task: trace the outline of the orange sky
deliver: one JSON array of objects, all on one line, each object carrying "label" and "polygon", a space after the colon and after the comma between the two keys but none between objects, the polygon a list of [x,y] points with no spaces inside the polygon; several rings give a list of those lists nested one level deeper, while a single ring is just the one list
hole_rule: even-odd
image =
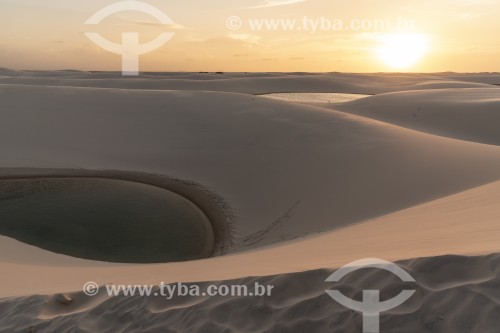
[{"label": "orange sky", "polygon": [[[360,0],[342,1],[320,0],[224,0],[203,1],[187,0],[177,3],[155,0],[146,1],[168,15],[176,24],[166,26],[158,23],[154,18],[143,13],[125,12],[115,14],[93,27],[83,23],[101,8],[118,1],[100,0],[1,0],[0,5],[0,67],[19,69],[121,70],[121,56],[106,51],[94,44],[85,36],[85,32],[97,32],[111,41],[120,42],[122,32],[139,32],[143,43],[151,40],[164,31],[175,32],[175,36],[161,48],[140,57],[140,69],[147,71],[335,71],[358,72],[393,71],[500,71],[500,46],[496,32],[500,30],[500,0],[443,0],[439,1],[417,0]],[[265,18],[268,23],[284,22],[286,26],[255,28]],[[424,50],[414,46],[419,37],[425,39]],[[390,22],[392,27],[374,28],[379,22]],[[415,52],[422,54],[414,59],[410,59]],[[356,23],[365,24],[364,28],[358,27]],[[236,16],[235,22],[227,19]]]}]

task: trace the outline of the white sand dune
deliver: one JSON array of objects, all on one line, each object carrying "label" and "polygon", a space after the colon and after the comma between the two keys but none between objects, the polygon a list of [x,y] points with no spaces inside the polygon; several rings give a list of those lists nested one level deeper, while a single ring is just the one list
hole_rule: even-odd
[{"label": "white sand dune", "polygon": [[236,236],[245,237],[266,227],[286,215],[285,224],[252,241],[252,245],[268,244],[316,232],[330,230],[494,181],[500,179],[500,154],[498,148],[452,140],[414,132],[394,126],[334,111],[232,93],[137,91],[109,89],[38,87],[0,85],[0,146],[2,150],[1,168],[26,167],[33,168],[111,170],[138,171],[190,180],[206,186],[226,199],[236,215]]},{"label": "white sand dune", "polygon": [[[74,332],[222,332],[356,332],[361,331],[361,315],[340,306],[325,294],[324,289],[338,289],[351,298],[359,298],[362,289],[371,288],[381,291],[382,297],[391,298],[402,289],[414,289],[418,292],[406,303],[396,309],[383,313],[381,317],[382,332],[494,332],[500,323],[497,314],[500,303],[497,287],[500,276],[498,255],[472,258],[449,256],[410,260],[398,263],[416,279],[416,284],[403,284],[394,277],[377,270],[348,275],[341,283],[326,283],[325,279],[331,274],[331,268],[338,267],[354,258],[377,256],[394,260],[417,254],[424,256],[448,253],[475,254],[498,250],[499,232],[497,224],[500,214],[500,182],[489,185],[393,214],[336,232],[278,247],[196,262],[148,266],[126,266],[104,267],[74,263],[56,267],[34,264],[16,265],[2,264],[3,272],[17,272],[15,278],[3,275],[3,284],[8,284],[11,292],[24,292],[28,284],[32,293],[48,294],[68,290],[79,290],[78,282],[99,281],[103,283],[155,283],[154,279],[161,279],[165,282],[211,280],[216,282],[196,284],[203,288],[210,284],[245,285],[251,288],[257,283],[274,286],[272,297],[178,297],[168,300],[161,297],[110,297],[102,293],[93,298],[84,296],[81,292],[67,293],[62,296],[35,296],[3,299],[0,303],[2,330],[12,332],[41,331]],[[298,273],[256,278],[241,278],[231,281],[217,281],[217,279],[232,279],[238,276],[275,274],[279,272],[300,271],[319,267],[324,269]],[[40,289],[41,274],[52,286]],[[22,312],[14,310],[22,307]]]},{"label": "white sand dune", "polygon": [[[83,260],[45,251],[6,237],[0,237],[0,332],[361,332],[361,315],[339,306],[323,292],[330,287],[340,287],[349,296],[360,297],[361,290],[371,286],[391,296],[405,286],[380,272],[351,276],[339,285],[332,286],[323,282],[332,270],[358,258],[376,257],[398,262],[415,277],[417,293],[408,304],[382,315],[383,332],[496,332],[499,324],[498,265],[500,249],[500,154],[497,113],[500,90],[490,85],[500,82],[499,74],[358,74],[260,73],[256,74],[150,73],[141,78],[121,79],[117,73],[0,71],[0,177],[33,170],[117,170],[158,175],[192,181],[220,195],[235,215],[233,235],[236,241],[229,255],[190,262],[147,265],[116,264]],[[219,297],[181,298],[168,301],[157,297],[87,297],[78,292],[87,280],[105,284],[151,284],[181,282],[231,281],[245,283],[275,284],[277,292],[270,298]],[[382,94],[328,108],[273,100],[248,94],[266,94],[275,92]],[[456,255],[481,255],[471,259]]]},{"label": "white sand dune", "polygon": [[[44,251],[7,238],[2,238],[2,284],[0,296],[23,296],[31,294],[50,294],[80,289],[88,280],[104,284],[151,284],[181,282],[216,281],[252,276],[259,276],[337,267],[358,259],[374,257],[394,261],[418,257],[437,256],[450,254],[475,255],[498,252],[500,208],[500,181],[487,185],[410,208],[339,230],[276,246],[264,247],[240,253],[198,261],[165,264],[141,265],[106,264],[61,256]],[[39,280],[43,273],[43,281]]]},{"label": "white sand dune", "polygon": [[407,91],[379,95],[341,105],[335,106],[336,109],[363,116],[423,132],[464,140],[496,145],[500,145],[500,130],[498,125],[500,121],[500,89],[482,89],[454,89]]},{"label": "white sand dune", "polygon": [[[326,295],[324,289],[339,289],[349,298],[360,298],[359,286],[381,290],[381,297],[391,298],[403,288],[416,290],[416,294],[400,307],[381,314],[380,321],[381,332],[414,332],[495,333],[500,323],[498,312],[500,301],[496,288],[499,282],[499,255],[475,257],[446,256],[405,261],[398,263],[417,279],[416,284],[403,284],[391,275],[379,270],[372,270],[354,273],[346,277],[342,283],[326,283],[325,279],[333,272],[328,269],[268,277],[246,278],[223,282],[229,285],[245,285],[252,289],[256,282],[262,285],[274,285],[273,297],[178,297],[168,300],[157,297],[117,297],[109,298],[101,295],[90,299],[79,293],[70,293],[63,296],[34,296],[23,298],[1,300],[0,311],[8,315],[1,319],[4,332],[100,332],[107,333],[122,332],[167,333],[246,332],[282,333],[287,332],[362,332],[362,320],[360,314],[340,306]],[[67,297],[73,301],[69,304],[63,304],[59,300]]]}]

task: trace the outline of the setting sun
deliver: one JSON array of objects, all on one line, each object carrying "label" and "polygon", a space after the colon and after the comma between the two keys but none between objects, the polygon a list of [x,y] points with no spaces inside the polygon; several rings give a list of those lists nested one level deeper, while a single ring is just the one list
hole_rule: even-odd
[{"label": "setting sun", "polygon": [[408,68],[416,64],[425,55],[428,50],[428,37],[421,34],[400,33],[398,34],[394,34],[384,35],[379,38],[379,45],[376,51],[380,59],[387,65],[393,68],[402,69]]}]

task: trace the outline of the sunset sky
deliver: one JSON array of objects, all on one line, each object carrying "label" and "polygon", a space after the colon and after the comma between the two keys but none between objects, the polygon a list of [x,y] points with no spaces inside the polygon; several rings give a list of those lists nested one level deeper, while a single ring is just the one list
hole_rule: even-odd
[{"label": "sunset sky", "polygon": [[[168,15],[176,24],[167,26],[159,24],[151,15],[135,12],[117,13],[94,26],[84,25],[85,21],[95,13],[116,0],[0,0],[0,67],[19,69],[48,69],[121,70],[121,56],[105,51],[85,37],[85,32],[97,32],[110,41],[120,42],[122,32],[140,32],[142,43],[151,40],[164,31],[175,32],[175,36],[162,47],[139,58],[142,71],[334,71],[357,72],[400,71],[425,72],[448,71],[468,72],[500,71],[500,45],[497,34],[500,30],[500,0],[382,0],[378,1],[368,0],[335,1],[329,0],[187,0],[179,1],[145,0]],[[351,29],[352,20],[356,22],[415,22],[414,27],[387,31],[373,29]],[[294,29],[252,29],[249,22],[262,19],[296,22]],[[318,29],[314,32],[303,25],[305,19],[320,23],[322,19],[332,22],[344,22],[344,29]],[[229,16],[240,18],[241,28],[236,19],[228,21]]]}]

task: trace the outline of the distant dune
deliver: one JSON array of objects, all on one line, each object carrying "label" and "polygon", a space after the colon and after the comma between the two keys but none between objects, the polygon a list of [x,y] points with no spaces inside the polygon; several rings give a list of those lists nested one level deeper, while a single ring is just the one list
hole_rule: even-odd
[{"label": "distant dune", "polygon": [[435,74],[359,74],[337,73],[226,73],[222,74],[206,73],[147,73],[137,78],[122,78],[120,73],[96,72],[98,73],[61,71],[57,72],[29,72],[0,70],[0,75],[5,76],[0,80],[0,84],[13,84],[109,88],[132,89],[218,91],[243,93],[248,94],[262,94],[287,92],[332,93],[377,94],[398,91],[441,88],[471,88],[490,87],[494,84],[500,84],[500,74],[480,74],[466,75],[449,73]]}]

